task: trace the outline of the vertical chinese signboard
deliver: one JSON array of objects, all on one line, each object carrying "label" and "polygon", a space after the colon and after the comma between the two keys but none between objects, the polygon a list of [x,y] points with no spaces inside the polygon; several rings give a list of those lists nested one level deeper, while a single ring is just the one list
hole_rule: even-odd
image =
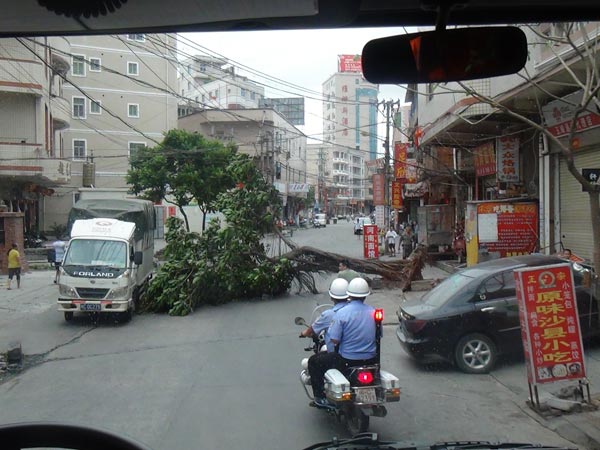
[{"label": "vertical chinese signboard", "polygon": [[520,181],[519,166],[519,137],[501,137],[497,139],[496,149],[497,161],[497,181],[502,182],[517,183]]},{"label": "vertical chinese signboard", "polygon": [[402,183],[399,181],[393,181],[392,184],[392,208],[395,209],[402,209],[403,205],[402,196]]},{"label": "vertical chinese signboard", "polygon": [[384,174],[375,174],[372,179],[373,185],[373,202],[375,206],[381,205],[385,205],[385,197]]},{"label": "vertical chinese signboard", "polygon": [[394,177],[396,180],[406,182],[407,176],[406,168],[407,158],[408,144],[406,143],[396,142],[394,146]]},{"label": "vertical chinese signboard", "polygon": [[377,229],[377,225],[364,225],[363,228],[364,239],[363,243],[364,247],[364,258],[368,259],[379,258],[379,249]]},{"label": "vertical chinese signboard", "polygon": [[573,278],[570,263],[519,269],[514,270],[522,336],[527,368],[528,380],[531,385],[567,380],[579,380],[585,377],[584,357]]},{"label": "vertical chinese signboard", "polygon": [[496,173],[496,161],[493,142],[489,142],[473,149],[474,160],[474,164],[477,177],[481,177],[489,175]]}]

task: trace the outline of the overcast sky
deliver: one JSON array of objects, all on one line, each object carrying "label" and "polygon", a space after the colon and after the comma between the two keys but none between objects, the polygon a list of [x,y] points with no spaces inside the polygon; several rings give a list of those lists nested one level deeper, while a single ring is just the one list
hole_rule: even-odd
[{"label": "overcast sky", "polygon": [[[206,33],[186,33],[182,35],[203,47],[226,57],[231,60],[272,76],[316,92],[303,92],[298,88],[286,86],[243,71],[238,72],[252,79],[268,85],[265,92],[267,97],[288,97],[298,95],[320,97],[322,83],[337,70],[337,54],[360,54],[364,45],[371,39],[405,33],[402,28],[372,29],[289,31]],[[322,102],[306,98],[306,126],[298,127],[308,135],[320,134],[322,130]],[[404,90],[397,86],[381,85],[379,100],[404,100]],[[191,54],[198,54],[206,50],[191,47],[180,41],[180,48]],[[276,86],[288,92],[279,91]],[[378,120],[384,120],[381,115]]]}]

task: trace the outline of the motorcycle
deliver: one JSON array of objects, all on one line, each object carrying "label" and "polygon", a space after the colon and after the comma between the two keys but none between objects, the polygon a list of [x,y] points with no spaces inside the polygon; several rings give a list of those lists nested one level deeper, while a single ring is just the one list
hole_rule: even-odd
[{"label": "motorcycle", "polygon": [[316,219],[314,219],[313,222],[313,228],[321,228],[322,226],[320,222]]},{"label": "motorcycle", "polygon": [[[303,358],[300,380],[306,394],[311,401],[310,406],[322,409],[335,416],[340,423],[344,423],[352,435],[368,431],[370,416],[385,417],[388,412],[384,405],[387,402],[398,402],[400,398],[399,378],[390,373],[380,369],[380,342],[382,334],[383,310],[378,309],[375,313],[377,348],[377,364],[366,366],[347,367],[341,371],[337,369],[329,369],[325,374],[325,395],[331,406],[322,406],[315,404],[313,396],[308,388],[311,384],[308,368],[308,358]],[[316,354],[327,350],[325,345],[324,332],[317,336],[312,337],[313,343],[304,350]],[[332,307],[329,305],[320,305],[312,312],[311,324],[325,307]],[[296,325],[308,327],[310,325],[301,317],[296,317],[294,321]]]}]

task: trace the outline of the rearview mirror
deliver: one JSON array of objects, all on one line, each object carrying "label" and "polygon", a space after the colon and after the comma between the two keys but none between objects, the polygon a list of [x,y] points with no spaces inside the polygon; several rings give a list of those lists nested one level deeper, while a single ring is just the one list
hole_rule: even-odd
[{"label": "rearview mirror", "polygon": [[294,319],[294,323],[297,325],[302,325],[307,326],[306,321],[301,317],[297,317]]},{"label": "rearview mirror", "polygon": [[527,40],[523,31],[516,27],[475,27],[424,32],[395,36],[373,40],[366,44],[362,53],[362,67],[365,78],[370,82],[388,84],[446,82],[491,77],[515,73],[524,67],[527,59]]},{"label": "rearview mirror", "polygon": [[143,263],[143,252],[139,251],[136,251],[134,254],[134,264],[139,266],[140,265]]}]

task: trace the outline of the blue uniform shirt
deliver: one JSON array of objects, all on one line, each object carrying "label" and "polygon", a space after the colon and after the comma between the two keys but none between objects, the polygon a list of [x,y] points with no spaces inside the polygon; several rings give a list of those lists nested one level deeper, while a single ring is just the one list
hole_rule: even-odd
[{"label": "blue uniform shirt", "polygon": [[332,308],[324,311],[311,326],[315,335],[319,335],[323,330],[326,330],[325,337],[325,343],[327,346],[328,352],[333,352],[334,348],[333,344],[331,344],[329,334],[327,331],[337,311],[347,305],[347,302],[340,302],[335,304]]},{"label": "blue uniform shirt", "polygon": [[376,355],[376,326],[374,316],[374,308],[366,304],[359,300],[351,300],[344,309],[340,311],[336,314],[328,331],[329,339],[335,339],[340,343],[338,352],[344,358],[352,360],[358,360],[374,358]]}]

